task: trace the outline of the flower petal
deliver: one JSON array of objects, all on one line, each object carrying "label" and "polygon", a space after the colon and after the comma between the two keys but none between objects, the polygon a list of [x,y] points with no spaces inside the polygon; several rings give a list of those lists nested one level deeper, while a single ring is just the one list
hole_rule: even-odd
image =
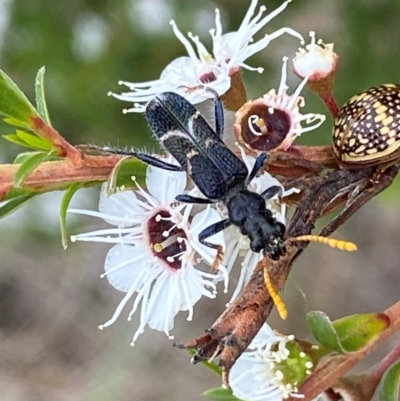
[{"label": "flower petal", "polygon": [[149,265],[146,256],[142,247],[139,247],[127,245],[117,244],[108,251],[105,262],[105,274],[108,280],[113,287],[121,291],[126,292],[130,289],[135,282],[136,291],[141,287],[142,283],[145,279],[146,269],[149,269]]},{"label": "flower petal", "polygon": [[[161,204],[167,205],[174,201],[176,196],[184,192],[187,182],[187,177],[185,172],[174,172],[148,165],[146,176],[146,183],[149,193]],[[164,159],[167,163],[178,165],[178,163],[174,160],[172,156],[168,156],[168,158]]]},{"label": "flower petal", "polygon": [[[110,218],[104,218],[105,221],[115,226],[121,226],[121,217],[127,220],[143,214],[143,209],[138,205],[137,198],[133,191],[120,191],[108,196],[107,191],[107,185],[103,183],[100,194],[99,207],[99,212],[110,216]],[[133,223],[124,225],[128,227],[133,225]],[[120,219],[113,220],[112,217],[113,216]]]},{"label": "flower petal", "polygon": [[149,327],[160,331],[164,331],[169,337],[169,331],[173,328],[174,322],[174,318],[179,311],[182,301],[182,293],[179,289],[179,278],[177,274],[171,274],[170,272],[164,271],[155,282],[150,297],[148,308],[146,314],[147,323]]}]

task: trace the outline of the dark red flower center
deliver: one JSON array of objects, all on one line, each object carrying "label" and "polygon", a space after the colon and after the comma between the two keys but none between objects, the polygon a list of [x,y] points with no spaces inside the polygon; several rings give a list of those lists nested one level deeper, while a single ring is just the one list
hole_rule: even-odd
[{"label": "dark red flower center", "polygon": [[186,244],[185,239],[187,238],[184,230],[177,227],[177,224],[171,221],[171,214],[165,210],[161,210],[147,221],[147,229],[150,242],[150,246],[154,255],[165,262],[171,269],[178,270],[181,268],[181,260],[180,256],[186,251]]},{"label": "dark red flower center", "polygon": [[208,72],[200,76],[199,81],[204,84],[213,82],[217,79],[216,75],[212,72]]},{"label": "dark red flower center", "polygon": [[[289,132],[291,125],[291,118],[288,113],[280,109],[274,108],[272,113],[270,113],[269,108],[264,105],[257,105],[259,106],[252,107],[248,115],[243,118],[242,123],[242,135],[244,142],[248,144],[253,149],[264,151],[269,151],[277,148],[283,141]],[[252,128],[250,130],[249,124]],[[257,136],[254,131],[258,134]]]}]

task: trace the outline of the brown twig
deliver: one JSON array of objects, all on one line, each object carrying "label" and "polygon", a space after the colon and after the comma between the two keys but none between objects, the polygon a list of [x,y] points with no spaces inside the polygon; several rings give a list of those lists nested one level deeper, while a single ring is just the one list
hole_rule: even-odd
[{"label": "brown twig", "polygon": [[[106,181],[115,166],[121,158],[121,156],[84,156],[82,165],[72,163],[69,159],[59,161],[45,162],[39,165],[26,180],[23,187],[29,189],[40,192],[42,191],[47,192],[53,190],[65,189],[70,184],[74,182],[80,182],[84,183],[95,182],[102,182]],[[0,165],[0,200],[4,199],[9,191],[13,188],[13,182],[16,171],[20,168],[20,164],[8,164],[4,165]]]},{"label": "brown twig", "polygon": [[[235,302],[228,307],[211,327],[207,334],[180,346],[184,348],[194,348],[198,352],[192,361],[197,362],[220,354],[220,364],[223,370],[223,381],[227,386],[229,372],[236,360],[248,346],[260,329],[269,315],[274,305],[272,300],[265,287],[262,269],[263,262],[260,262],[247,285]],[[288,236],[293,237],[310,233],[317,221],[336,194],[345,188],[352,188],[374,175],[374,168],[369,169],[332,171],[325,176],[310,177],[305,185],[302,198],[289,225]],[[294,261],[308,244],[300,243],[296,245],[288,245],[286,254],[277,261],[267,261],[270,265],[270,275],[275,287],[278,291],[283,288]],[[347,216],[337,223],[343,224]]]},{"label": "brown twig", "polygon": [[[246,287],[232,305],[228,307],[212,326],[206,335],[182,345],[185,348],[195,348],[198,354],[193,358],[194,363],[220,354],[220,364],[223,370],[223,381],[225,385],[229,385],[228,377],[230,369],[241,354],[248,346],[260,329],[269,315],[274,305],[269,293],[266,291],[262,271],[262,263],[260,262]],[[370,181],[375,175],[375,171],[372,167],[368,169],[332,171],[323,177],[319,176],[307,178],[304,187],[302,197],[289,225],[288,236],[293,237],[310,233],[319,217],[323,215],[325,211],[337,194],[353,190],[358,186]],[[393,180],[397,173],[397,168],[393,167],[378,183],[372,182],[369,191],[363,191],[349,204],[332,224],[327,226],[323,232],[329,234],[343,223],[366,202],[386,188]],[[283,288],[294,261],[308,244],[301,243],[296,246],[289,245],[285,256],[277,261],[269,261],[272,280],[276,289],[280,290]],[[330,360],[329,365],[322,365],[321,370],[324,375],[326,370],[332,371],[332,363],[340,367],[345,358],[339,356]],[[324,382],[325,387],[320,392],[326,389],[332,382]]]},{"label": "brown twig", "polygon": [[81,152],[68,142],[61,136],[59,132],[49,125],[41,118],[41,117],[37,116],[32,118],[32,129],[40,136],[48,140],[56,147],[60,150],[60,156],[65,157],[71,161],[74,165],[79,166],[83,165],[83,160]]}]

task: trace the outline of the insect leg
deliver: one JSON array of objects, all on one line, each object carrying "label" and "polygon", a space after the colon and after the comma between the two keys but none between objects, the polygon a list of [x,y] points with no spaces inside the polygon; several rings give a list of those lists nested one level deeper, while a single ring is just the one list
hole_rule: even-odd
[{"label": "insect leg", "polygon": [[209,226],[199,233],[199,241],[204,245],[217,250],[217,254],[212,266],[213,270],[216,271],[218,270],[218,267],[221,262],[223,258],[223,250],[221,244],[216,244],[206,241],[206,239],[221,231],[222,231],[228,227],[232,224],[229,219],[225,219],[220,221]]},{"label": "insect leg", "polygon": [[152,166],[166,170],[171,171],[184,171],[181,166],[176,165],[168,163],[164,161],[150,155],[143,153],[135,153],[134,156],[140,160]]},{"label": "insect leg", "polygon": [[215,203],[215,201],[205,198],[200,198],[185,194],[177,195],[175,199],[180,202],[187,203],[206,204],[211,204]]},{"label": "insect leg", "polygon": [[205,90],[214,94],[214,110],[215,126],[215,130],[217,134],[221,139],[223,138],[224,128],[224,114],[223,105],[221,100],[218,94],[214,89],[207,87],[206,86]]},{"label": "insect leg", "polygon": [[211,88],[206,86],[204,86],[200,85],[192,88],[188,88],[188,91],[198,90],[199,89],[203,89],[204,91],[212,93],[214,96],[214,111],[215,127],[215,131],[220,138],[221,139],[223,138],[224,128],[224,111],[222,102],[218,93],[218,92]]},{"label": "insect leg", "polygon": [[261,153],[257,158],[253,167],[249,175],[246,180],[246,185],[248,185],[259,171],[261,169],[268,157],[267,153]]},{"label": "insect leg", "polygon": [[272,198],[276,195],[278,194],[282,195],[282,188],[278,186],[272,186],[268,188],[260,194],[264,199],[264,200],[268,200]]}]

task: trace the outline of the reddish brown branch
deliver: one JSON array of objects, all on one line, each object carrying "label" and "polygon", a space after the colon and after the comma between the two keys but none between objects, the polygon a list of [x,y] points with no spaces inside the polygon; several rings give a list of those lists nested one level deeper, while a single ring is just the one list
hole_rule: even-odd
[{"label": "reddish brown branch", "polygon": [[51,144],[60,150],[59,156],[63,157],[67,157],[73,164],[78,166],[83,164],[82,155],[80,151],[70,144],[61,136],[57,130],[47,124],[42,118],[38,117],[32,117],[32,128],[38,135],[52,143]]},{"label": "reddish brown branch", "polygon": [[[262,263],[260,262],[246,287],[232,305],[227,308],[212,326],[206,335],[186,343],[182,347],[197,349],[197,355],[193,358],[195,362],[207,359],[216,355],[220,355],[220,363],[223,369],[223,381],[228,386],[228,375],[231,368],[237,359],[247,347],[258,332],[269,315],[274,305],[272,300],[265,287],[262,269]],[[288,229],[288,235],[292,237],[310,233],[316,223],[337,193],[343,192],[344,188],[352,189],[374,175],[374,169],[369,169],[333,171],[324,176],[309,177],[305,180],[302,198],[295,212]],[[277,261],[267,261],[270,265],[270,275],[275,287],[278,291],[283,288],[294,260],[308,244],[300,243],[296,245],[288,245],[286,255]],[[344,218],[336,223],[343,224],[350,215],[346,214]]]},{"label": "reddish brown branch", "polygon": [[[83,160],[83,164],[75,164],[68,159],[59,161],[45,162],[39,165],[26,180],[23,187],[37,191],[47,191],[59,189],[64,189],[70,184],[74,182],[80,182],[84,183],[95,182],[103,182],[107,180],[112,170],[121,158],[121,156],[84,156]],[[16,171],[20,168],[20,164],[8,164],[4,165],[0,165],[0,200],[3,200],[7,194],[13,187],[13,182]]]}]

